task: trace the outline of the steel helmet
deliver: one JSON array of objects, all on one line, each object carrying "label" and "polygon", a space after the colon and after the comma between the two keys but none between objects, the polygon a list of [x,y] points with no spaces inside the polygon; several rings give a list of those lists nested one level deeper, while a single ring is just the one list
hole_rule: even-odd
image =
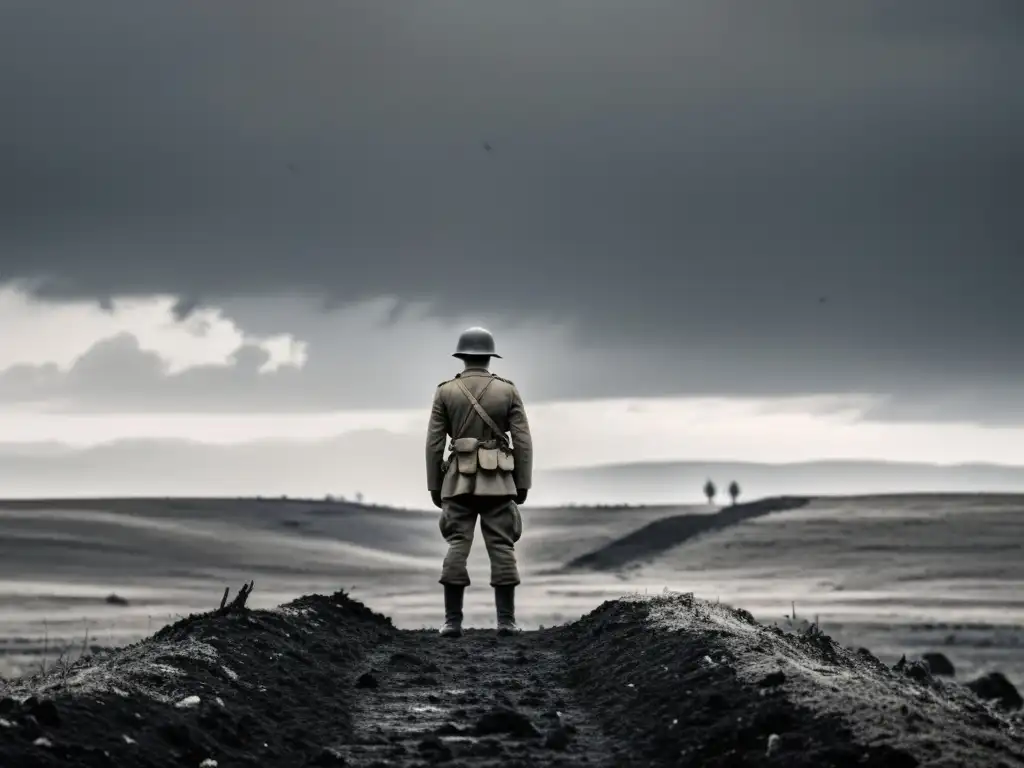
[{"label": "steel helmet", "polygon": [[462,332],[458,340],[457,349],[453,356],[459,358],[465,356],[487,356],[500,358],[501,356],[496,353],[493,335],[487,330],[481,327],[472,327]]}]

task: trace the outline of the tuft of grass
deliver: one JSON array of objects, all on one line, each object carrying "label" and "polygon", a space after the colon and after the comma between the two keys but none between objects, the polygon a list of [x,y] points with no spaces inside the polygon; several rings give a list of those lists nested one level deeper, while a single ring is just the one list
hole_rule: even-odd
[{"label": "tuft of grass", "polygon": [[773,622],[773,626],[778,628],[790,634],[813,637],[821,636],[825,634],[820,627],[819,615],[816,614],[813,622],[798,616],[795,607],[795,601],[791,601],[791,614],[782,616],[785,623]]},{"label": "tuft of grass", "polygon": [[[66,680],[72,668],[79,662],[92,656],[89,646],[90,632],[88,620],[84,619],[85,629],[80,645],[77,640],[69,643],[60,649],[52,665],[49,664],[51,650],[49,641],[48,620],[43,618],[44,631],[42,655],[38,667],[38,671],[33,677],[46,677],[48,673],[55,673],[63,684]],[[77,656],[72,652],[77,648]],[[4,681],[0,675],[0,682]]]}]

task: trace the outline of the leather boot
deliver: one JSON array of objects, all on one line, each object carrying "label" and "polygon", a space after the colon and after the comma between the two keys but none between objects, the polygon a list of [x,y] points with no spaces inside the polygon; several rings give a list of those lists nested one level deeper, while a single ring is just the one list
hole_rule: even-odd
[{"label": "leather boot", "polygon": [[521,631],[515,621],[515,585],[503,585],[494,587],[495,602],[497,618],[497,631],[499,635],[512,635],[517,634]]},{"label": "leather boot", "polygon": [[457,637],[462,635],[464,585],[452,585],[444,584],[445,623],[440,630],[441,637]]}]

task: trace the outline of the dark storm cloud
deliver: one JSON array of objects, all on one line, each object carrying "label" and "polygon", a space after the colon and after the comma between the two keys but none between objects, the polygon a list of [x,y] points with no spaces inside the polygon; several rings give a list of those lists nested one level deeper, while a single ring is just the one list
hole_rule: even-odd
[{"label": "dark storm cloud", "polygon": [[[268,372],[263,370],[269,354],[254,343],[245,343],[222,365],[206,364],[169,374],[161,356],[141,348],[136,338],[126,332],[99,342],[65,371],[54,365],[18,365],[0,372],[0,406],[39,405],[51,412],[307,413],[346,410],[427,409],[434,384],[451,376],[460,365],[448,356],[461,323],[445,324],[381,302],[326,315],[297,301],[248,302],[232,307],[231,317],[264,332],[286,321],[307,344],[308,357],[301,370],[287,365]],[[729,349],[694,357],[668,357],[659,349],[638,345],[605,349],[579,348],[573,335],[530,327],[494,325],[504,358],[494,365],[499,374],[513,379],[532,407],[544,402],[600,398],[688,395],[716,396],[784,396],[870,390],[877,374],[844,360],[793,376],[795,364],[770,351],[737,358]],[[1019,387],[992,382],[980,389],[957,389],[936,381],[913,390],[917,380],[886,376],[887,385],[904,394],[873,403],[860,397],[818,398],[795,405],[789,400],[763,406],[761,410],[829,414],[857,412],[870,421],[974,422],[996,426],[1024,425],[1024,405]]]},{"label": "dark storm cloud", "polygon": [[94,2],[77,5],[25,0],[5,3],[0,28],[0,165],[0,278],[35,277],[44,296],[179,293],[183,314],[197,302],[300,291],[329,306],[378,294],[436,300],[437,313],[479,312],[502,317],[543,313],[578,323],[583,355],[609,350],[656,367],[657,383],[629,377],[622,390],[874,391],[981,390],[1024,377],[1024,303],[1024,222],[1024,88],[1024,12],[1016,2],[931,0],[824,4],[811,2],[481,3]]}]

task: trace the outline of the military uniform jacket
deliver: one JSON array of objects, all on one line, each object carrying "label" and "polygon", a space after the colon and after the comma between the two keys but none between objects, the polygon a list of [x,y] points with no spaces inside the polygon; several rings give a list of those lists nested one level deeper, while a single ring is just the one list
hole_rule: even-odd
[{"label": "military uniform jacket", "polygon": [[428,491],[441,491],[442,499],[464,494],[492,496],[515,495],[518,489],[530,489],[532,480],[532,440],[523,400],[514,384],[484,369],[470,368],[454,377],[463,382],[497,426],[510,433],[513,448],[514,468],[511,472],[488,473],[488,478],[460,475],[453,460],[445,473],[442,467],[448,437],[474,437],[483,441],[495,439],[492,431],[476,412],[454,379],[443,382],[436,389],[427,431],[426,462]]}]

